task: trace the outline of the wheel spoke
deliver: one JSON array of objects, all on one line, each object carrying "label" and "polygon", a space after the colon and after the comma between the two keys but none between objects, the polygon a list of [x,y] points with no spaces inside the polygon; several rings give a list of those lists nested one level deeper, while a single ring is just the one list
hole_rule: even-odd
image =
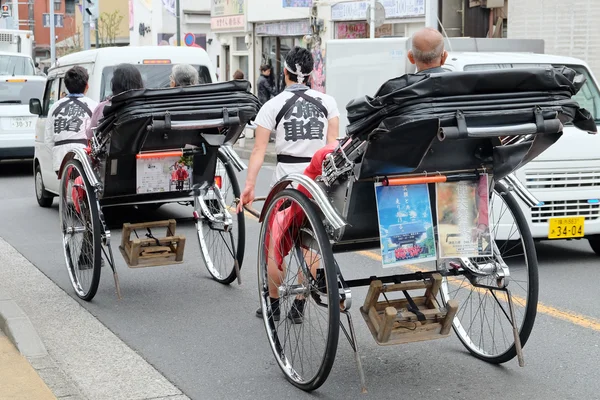
[{"label": "wheel spoke", "polygon": [[452,325],[459,338],[471,353],[484,360],[497,363],[508,361],[516,355],[511,319],[508,310],[508,297],[497,284],[502,265],[506,265],[509,271],[508,288],[512,293],[516,322],[524,346],[531,331],[534,319],[537,300],[537,258],[527,223],[512,195],[501,188],[495,192],[490,201],[490,217],[492,237],[498,244],[493,256],[470,259],[474,265],[495,264],[497,271],[487,276],[477,277],[465,268],[462,280],[450,277],[445,277],[440,291],[443,302],[455,298],[461,305]]},{"label": "wheel spoke", "polygon": [[[235,264],[236,258],[241,268],[245,242],[245,226],[243,213],[239,214],[235,213],[236,201],[240,194],[237,178],[231,166],[227,162],[223,162],[221,154],[217,162],[217,171],[222,171],[226,174],[221,173],[221,186],[220,190],[228,210],[223,210],[220,204],[216,199],[216,193],[213,188],[209,189],[203,201],[199,197],[196,201],[195,210],[201,218],[196,223],[197,233],[201,249],[201,253],[208,271],[214,279],[221,283],[228,284],[236,279]],[[227,212],[231,215],[233,223],[228,233],[220,227],[212,225],[208,219],[204,217],[199,202],[202,201],[212,215],[219,219]]]},{"label": "wheel spoke", "polygon": [[[324,382],[331,369],[339,335],[339,296],[333,256],[329,242],[321,221],[308,199],[302,194],[294,190],[285,190],[277,195],[267,207],[259,239],[259,286],[261,290],[262,304],[266,305],[266,312],[263,318],[271,347],[280,367],[288,379],[295,385],[305,390],[314,390]],[[278,297],[280,322],[273,321],[270,311],[273,307],[270,296]]]}]

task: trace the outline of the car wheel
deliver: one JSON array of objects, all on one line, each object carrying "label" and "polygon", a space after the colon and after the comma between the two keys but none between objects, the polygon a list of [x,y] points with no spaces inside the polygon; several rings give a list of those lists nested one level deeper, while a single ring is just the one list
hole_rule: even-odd
[{"label": "car wheel", "polygon": [[46,208],[51,207],[53,202],[53,195],[46,190],[44,185],[41,170],[39,164],[35,166],[35,178],[34,176],[35,183],[35,188],[36,198],[39,206]]},{"label": "car wheel", "polygon": [[588,237],[588,240],[591,247],[594,252],[598,255],[600,255],[600,235],[598,235],[594,236]]}]

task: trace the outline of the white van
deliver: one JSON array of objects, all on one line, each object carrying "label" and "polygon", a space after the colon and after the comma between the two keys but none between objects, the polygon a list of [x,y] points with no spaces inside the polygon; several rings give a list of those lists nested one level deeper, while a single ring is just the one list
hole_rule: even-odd
[{"label": "white van", "polygon": [[[572,126],[566,126],[562,137],[551,147],[535,159],[516,172],[518,178],[543,205],[531,208],[521,203],[522,209],[529,222],[533,237],[540,240],[549,238],[549,219],[559,217],[585,217],[584,233],[594,251],[600,256],[600,134],[590,135]],[[503,53],[467,52],[463,53],[450,53],[444,66],[448,71],[468,71],[547,66],[567,66],[584,75],[587,79],[585,84],[574,99],[595,117],[597,125],[600,124],[600,94],[598,83],[589,67],[584,61],[574,58],[543,54],[523,53]],[[570,236],[568,231],[565,238]]]},{"label": "white van", "polygon": [[205,50],[199,48],[166,46],[143,46],[141,47],[115,47],[84,51],[59,58],[54,66],[49,70],[42,105],[42,111],[36,126],[35,153],[34,157],[35,185],[36,196],[40,206],[49,208],[52,204],[52,199],[59,194],[59,182],[52,166],[52,150],[46,145],[44,140],[46,119],[49,110],[54,103],[68,93],[63,81],[64,76],[67,70],[74,66],[82,66],[89,72],[89,89],[86,95],[97,102],[103,101],[112,94],[111,89],[111,81],[115,67],[123,62],[135,65],[140,71],[143,78],[145,87],[150,88],[168,87],[170,82],[170,76],[173,65],[183,63],[194,66],[199,71],[200,83],[206,83],[217,82],[215,70]]},{"label": "white van", "polygon": [[39,98],[43,93],[46,79],[40,76],[36,76],[34,64],[32,58],[24,54],[5,52],[0,52],[0,160],[9,159],[21,159],[34,157],[34,149],[35,125],[37,116],[30,113],[28,104],[30,98]]}]

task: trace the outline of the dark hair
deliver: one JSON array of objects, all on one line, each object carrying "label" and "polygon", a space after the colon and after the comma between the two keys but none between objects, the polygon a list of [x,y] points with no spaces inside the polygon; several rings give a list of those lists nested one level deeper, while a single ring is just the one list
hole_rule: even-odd
[{"label": "dark hair", "polygon": [[[287,54],[285,61],[288,66],[292,71],[296,71],[296,64],[300,65],[300,70],[302,74],[308,74],[313,71],[314,66],[314,62],[313,57],[311,53],[308,49],[296,46]],[[298,78],[297,74],[287,71],[289,79],[294,82],[298,82]],[[308,77],[305,77],[304,82],[301,83],[306,83],[308,81]]]},{"label": "dark hair", "polygon": [[70,94],[83,94],[86,89],[87,83],[88,85],[89,76],[85,68],[79,66],[75,66],[67,70],[64,78],[64,82],[66,87]]},{"label": "dark hair", "polygon": [[141,74],[137,68],[130,64],[119,64],[114,70],[111,82],[111,88],[113,96],[133,89],[144,89],[144,83]]},{"label": "dark hair", "polygon": [[260,66],[260,71],[263,72],[267,71],[272,69],[270,65],[266,64],[264,64]]},{"label": "dark hair", "polygon": [[239,69],[235,71],[233,75],[233,78],[237,80],[238,79],[244,79],[244,73]]}]

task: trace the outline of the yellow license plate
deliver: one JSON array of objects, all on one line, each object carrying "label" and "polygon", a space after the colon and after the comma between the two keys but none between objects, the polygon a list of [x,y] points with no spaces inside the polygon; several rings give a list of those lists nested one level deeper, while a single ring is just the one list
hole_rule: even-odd
[{"label": "yellow license plate", "polygon": [[584,236],[584,225],[585,217],[558,217],[549,219],[549,230],[548,239],[554,239],[578,238]]}]

